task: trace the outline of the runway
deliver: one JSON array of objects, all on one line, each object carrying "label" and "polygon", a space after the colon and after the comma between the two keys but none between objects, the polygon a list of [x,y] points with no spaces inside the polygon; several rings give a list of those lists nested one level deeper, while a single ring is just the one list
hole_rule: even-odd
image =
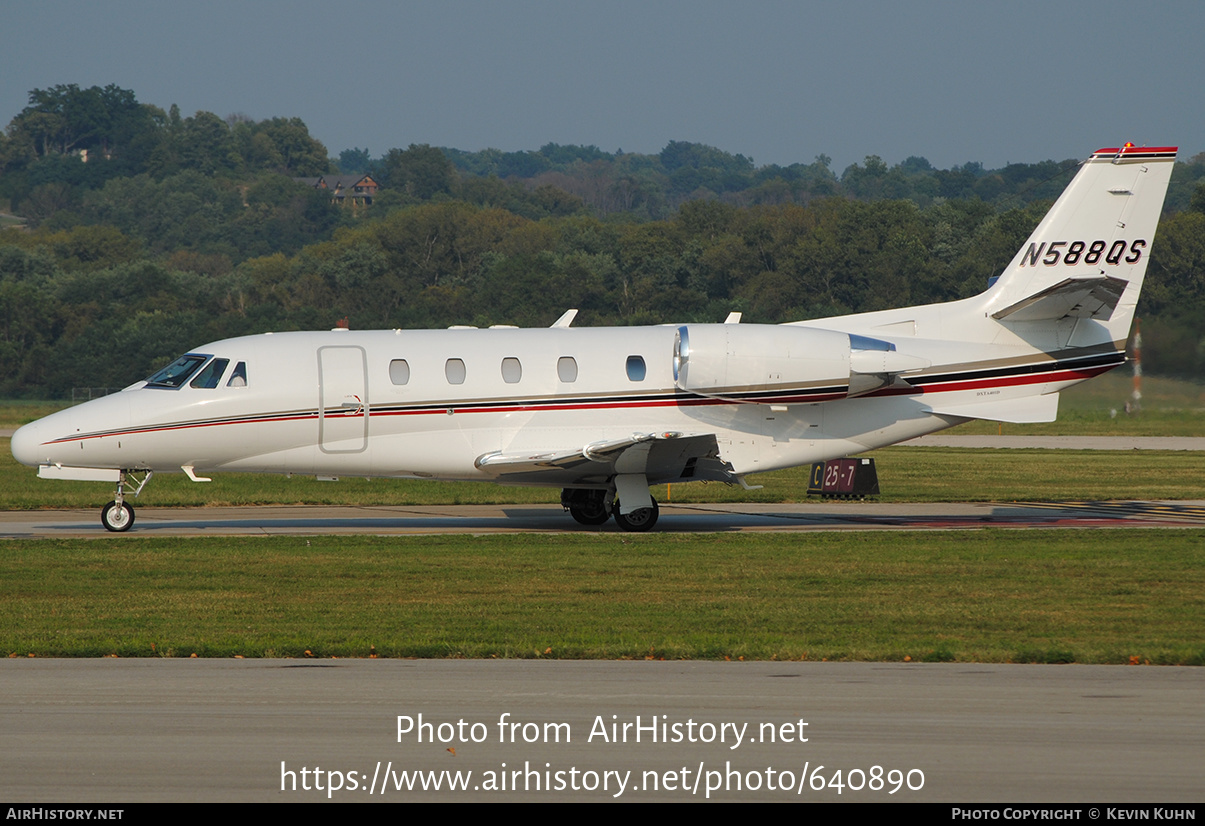
[{"label": "runway", "polygon": [[[1205,501],[1110,501],[1106,502],[897,504],[870,502],[823,502],[792,504],[725,504],[663,505],[655,532],[771,532],[1006,528],[1205,527]],[[130,536],[225,536],[341,534],[399,535],[404,534],[445,534],[619,532],[612,521],[598,529],[579,526],[557,505],[465,505],[457,506],[387,506],[337,507],[277,506],[138,509]],[[93,538],[113,535],[101,528],[97,510],[0,511],[0,538]]]},{"label": "runway", "polygon": [[172,801],[320,802],[416,801],[764,801],[1165,804],[1200,802],[1200,745],[1205,739],[1205,668],[951,664],[324,660],[40,660],[0,660],[0,799],[33,803]]}]

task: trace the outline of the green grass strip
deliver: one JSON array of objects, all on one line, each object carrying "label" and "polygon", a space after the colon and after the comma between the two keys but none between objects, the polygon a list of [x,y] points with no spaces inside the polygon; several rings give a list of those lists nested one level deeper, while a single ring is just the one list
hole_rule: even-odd
[{"label": "green grass strip", "polygon": [[[1036,501],[1118,499],[1137,500],[1205,500],[1205,453],[1190,451],[1095,451],[892,447],[873,452],[883,494],[876,499],[883,502]],[[192,483],[182,473],[157,475],[134,503],[135,508],[154,506],[203,506],[273,504],[355,505],[518,504],[559,503],[560,489],[510,487],[489,483],[343,478],[336,482],[323,482],[311,477],[215,472],[211,483]],[[36,470],[18,465],[7,451],[7,440],[0,440],[0,510],[55,508],[98,508],[112,497],[112,485],[38,479]],[[720,483],[690,483],[652,489],[658,502],[807,502],[808,467],[749,476],[762,490],[747,491]]]},{"label": "green grass strip", "polygon": [[404,537],[137,538],[5,542],[0,557],[0,653],[13,656],[319,657],[697,658],[702,659],[1030,662],[1205,664],[1205,531],[1132,529],[1111,531],[993,530],[967,532],[692,535],[539,535]]}]

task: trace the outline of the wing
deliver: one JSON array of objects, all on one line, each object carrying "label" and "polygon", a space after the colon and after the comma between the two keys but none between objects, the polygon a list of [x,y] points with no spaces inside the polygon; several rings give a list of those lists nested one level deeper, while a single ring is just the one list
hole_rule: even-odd
[{"label": "wing", "polygon": [[477,468],[490,475],[499,483],[572,487],[607,485],[610,480],[619,475],[643,474],[650,484],[699,480],[738,482],[730,466],[720,458],[715,434],[688,435],[674,432],[637,434],[623,439],[591,443],[577,449],[507,453],[502,451],[485,454],[475,461]]}]

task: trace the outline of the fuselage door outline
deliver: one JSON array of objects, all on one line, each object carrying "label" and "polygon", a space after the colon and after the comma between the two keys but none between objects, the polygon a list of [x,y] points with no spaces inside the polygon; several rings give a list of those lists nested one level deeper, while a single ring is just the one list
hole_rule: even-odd
[{"label": "fuselage door outline", "polygon": [[367,449],[369,417],[367,361],[365,348],[359,346],[339,345],[318,348],[319,410],[319,448],[323,453],[334,454],[360,453]]}]

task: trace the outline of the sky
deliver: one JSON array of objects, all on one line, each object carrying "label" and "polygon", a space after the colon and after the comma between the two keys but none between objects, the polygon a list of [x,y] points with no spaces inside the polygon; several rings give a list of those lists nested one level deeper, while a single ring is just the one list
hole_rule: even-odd
[{"label": "sky", "polygon": [[606,151],[657,153],[671,140],[699,142],[751,157],[757,165],[805,163],[827,154],[836,172],[874,153],[892,165],[916,154],[943,169],[973,160],[993,169],[1009,163],[1084,157],[1097,148],[1122,144],[1180,145],[1182,160],[1204,151],[1205,5],[1201,0],[992,2],[846,0],[842,2],[677,0],[492,0],[395,1],[167,0],[0,0],[0,123],[6,123],[27,105],[29,90],[69,83],[130,88],[141,102],[255,118],[300,117],[333,156],[355,146],[376,155],[415,143],[464,149],[534,150],[547,143],[596,145]]}]

